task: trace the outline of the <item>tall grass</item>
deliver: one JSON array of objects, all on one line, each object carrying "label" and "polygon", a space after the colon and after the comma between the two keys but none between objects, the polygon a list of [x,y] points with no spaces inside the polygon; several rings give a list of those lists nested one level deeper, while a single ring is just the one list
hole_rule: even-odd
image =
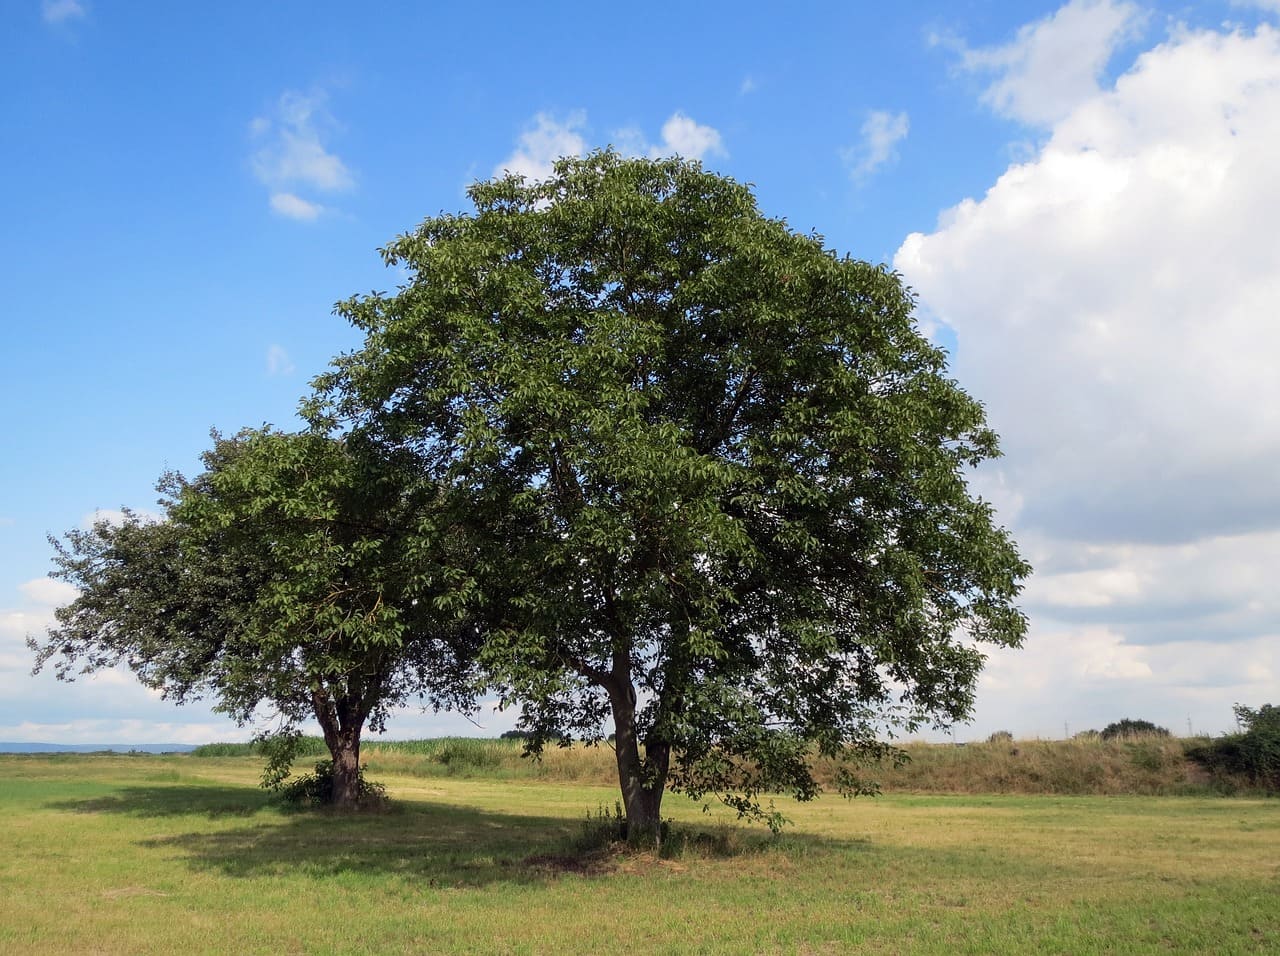
[{"label": "tall grass", "polygon": [[961,745],[909,744],[903,748],[910,759],[900,767],[883,766],[868,772],[886,792],[971,794],[978,793],[1089,795],[1167,795],[1210,792],[1212,788],[1206,774],[1186,759],[1184,743],[1176,738],[1153,736],[1106,740],[1094,737],[1059,741],[1035,740],[1009,740]]},{"label": "tall grass", "polygon": [[[1204,741],[1161,737],[1134,737],[1104,741],[1096,736],[1063,741],[1009,739],[959,745],[914,743],[903,746],[909,760],[897,768],[888,763],[866,769],[863,775],[887,793],[1122,795],[1208,794],[1225,789],[1203,769],[1185,757],[1186,749]],[[612,786],[618,781],[614,753],[610,745],[549,747],[539,759],[526,758],[519,740],[450,737],[402,741],[375,741],[364,744],[361,755],[369,773],[427,778],[452,777],[467,779],[526,780]],[[251,744],[211,744],[194,750],[195,757],[249,756],[258,753]],[[835,766],[820,760],[816,768],[819,781],[828,789],[834,788]],[[305,738],[301,758],[326,755],[321,738]]]}]

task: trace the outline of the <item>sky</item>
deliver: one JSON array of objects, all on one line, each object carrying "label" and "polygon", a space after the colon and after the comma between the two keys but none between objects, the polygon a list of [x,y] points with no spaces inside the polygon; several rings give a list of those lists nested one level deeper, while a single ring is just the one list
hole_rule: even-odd
[{"label": "sky", "polygon": [[[174,707],[118,669],[69,683],[31,674],[25,635],[39,634],[74,591],[49,577],[52,536],[124,507],[155,510],[154,482],[166,468],[195,473],[211,428],[298,424],[294,411],[311,378],[358,338],[331,310],[339,298],[398,286],[376,249],[430,215],[467,209],[466,186],[506,170],[544,176],[553,158],[609,145],[633,155],[682,155],[753,186],[762,209],[845,254],[894,267],[916,294],[920,329],[949,351],[953,377],[984,404],[1005,454],[972,477],[1035,568],[1022,597],[1031,627],[1023,649],[991,653],[963,741],[1006,729],[1020,737],[1061,737],[1124,718],[1148,719],[1179,733],[1233,730],[1232,704],[1280,703],[1280,374],[1280,175],[1280,0],[1180,3],[1103,0],[984,2],[588,5],[340,3],[109,4],[100,0],[12,0],[0,9],[0,272],[3,336],[0,352],[0,740],[141,743],[246,739],[248,734],[202,704]],[[389,737],[496,733],[512,727],[511,712],[463,718],[408,709],[392,718]]]}]

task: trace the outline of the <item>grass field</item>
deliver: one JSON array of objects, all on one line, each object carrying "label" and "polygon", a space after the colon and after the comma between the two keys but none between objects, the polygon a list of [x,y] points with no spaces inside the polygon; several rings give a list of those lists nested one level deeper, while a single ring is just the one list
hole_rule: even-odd
[{"label": "grass field", "polygon": [[834,797],[784,809],[795,823],[781,839],[705,816],[696,805],[671,797],[664,809],[691,833],[708,833],[668,859],[620,851],[575,852],[587,812],[614,803],[614,789],[577,784],[381,774],[396,802],[390,812],[349,817],[281,812],[255,786],[259,765],[255,757],[0,756],[0,952],[46,953],[775,952],[1115,953],[1280,952],[1280,800],[1194,797],[892,796],[847,802]]}]

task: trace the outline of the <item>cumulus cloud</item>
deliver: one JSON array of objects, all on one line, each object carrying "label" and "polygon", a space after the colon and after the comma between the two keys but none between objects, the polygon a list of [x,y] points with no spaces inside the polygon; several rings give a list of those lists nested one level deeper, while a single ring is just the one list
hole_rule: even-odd
[{"label": "cumulus cloud", "polygon": [[1032,647],[1016,655],[1030,670],[1042,659],[1047,676],[1093,656],[1084,676],[1109,673],[1126,697],[1140,678],[1191,707],[1196,693],[1210,686],[1225,720],[1232,700],[1264,700],[1274,693],[1258,676],[1275,673],[1275,655],[1264,650],[1280,631],[1280,606],[1268,573],[1280,563],[1280,387],[1274,356],[1280,349],[1280,250],[1271,233],[1280,211],[1280,185],[1271,159],[1280,148],[1280,31],[1265,25],[1254,30],[1180,31],[1139,57],[1111,88],[1086,95],[1057,120],[1035,157],[1010,167],[981,198],[967,200],[942,215],[933,233],[908,236],[894,260],[929,315],[955,334],[953,367],[958,379],[987,405],[990,420],[1002,436],[1006,458],[975,477],[975,487],[995,501],[1038,571],[1025,592],[1033,623]]},{"label": "cumulus cloud", "polygon": [[[585,134],[587,119],[585,111],[578,110],[561,119],[547,113],[538,113],[520,135],[514,152],[494,168],[494,176],[509,172],[535,181],[551,176],[555,160],[562,157],[583,155],[590,149]],[[623,155],[651,157],[676,156],[700,160],[708,156],[727,156],[720,133],[713,127],[699,123],[678,110],[665,121],[660,131],[660,143],[651,143],[639,128],[629,127],[614,131],[612,143]]]},{"label": "cumulus cloud", "polygon": [[41,7],[42,18],[48,24],[60,24],[85,18],[88,12],[86,5],[76,0],[42,0]]},{"label": "cumulus cloud", "polygon": [[699,160],[707,156],[721,156],[726,155],[720,133],[712,127],[698,123],[681,112],[675,112],[664,124],[661,130],[662,145],[649,148],[650,156],[673,155]]},{"label": "cumulus cloud", "polygon": [[494,176],[508,172],[532,180],[546,179],[551,175],[554,161],[561,157],[582,155],[587,151],[586,141],[581,132],[586,123],[585,111],[577,110],[560,119],[549,113],[539,112],[521,133],[514,152],[494,168]]},{"label": "cumulus cloud", "polygon": [[855,180],[863,180],[885,164],[897,156],[897,146],[909,133],[909,118],[907,112],[870,111],[860,129],[861,137],[858,145],[842,151],[842,157]]},{"label": "cumulus cloud", "polygon": [[313,221],[325,210],[321,204],[297,195],[298,190],[332,193],[350,189],[354,184],[354,177],[346,163],[326,146],[325,140],[336,124],[326,108],[324,93],[317,92],[307,95],[291,91],[282,95],[268,114],[257,117],[250,123],[250,132],[258,145],[251,158],[251,167],[257,179],[270,189],[270,206],[277,214],[300,221]]},{"label": "cumulus cloud", "polygon": [[953,47],[960,55],[960,70],[993,76],[981,98],[999,114],[1031,125],[1049,126],[1066,116],[1076,105],[1099,93],[1099,81],[1118,44],[1135,37],[1146,17],[1134,3],[1111,0],[1073,0],[1050,16],[1021,28],[1012,42],[994,47],[970,48],[962,40],[934,37],[935,42]]},{"label": "cumulus cloud", "polygon": [[1024,649],[993,651],[979,680],[977,713],[972,724],[956,734],[979,740],[999,729],[1013,729],[1018,735],[1056,738],[1127,718],[1148,719],[1177,733],[1186,732],[1188,719],[1195,733],[1217,734],[1233,728],[1230,703],[1273,700],[1280,663],[1275,634],[1229,641],[1196,641],[1177,645],[1176,652],[1160,647],[1131,645],[1119,631],[1100,625],[1070,628],[1051,621],[1034,624]]}]

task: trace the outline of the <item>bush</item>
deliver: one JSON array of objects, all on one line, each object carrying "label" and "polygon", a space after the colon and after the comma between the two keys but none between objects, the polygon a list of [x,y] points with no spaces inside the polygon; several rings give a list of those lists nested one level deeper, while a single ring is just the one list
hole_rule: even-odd
[{"label": "bush", "polygon": [[1244,729],[1242,733],[1227,735],[1188,750],[1187,756],[1218,776],[1235,776],[1265,790],[1280,792],[1280,707],[1265,703],[1257,711],[1239,704],[1234,709],[1237,720]]},{"label": "bush", "polygon": [[1106,740],[1129,737],[1153,736],[1166,737],[1171,736],[1170,731],[1149,721],[1130,719],[1126,718],[1108,725],[1100,733],[1101,739]]},{"label": "bush", "polygon": [[[300,776],[279,785],[275,788],[284,803],[297,808],[314,808],[331,805],[333,800],[332,760],[323,760],[316,763],[314,773]],[[362,767],[359,772],[357,801],[359,806],[366,809],[381,808],[387,801],[385,785],[366,780]]]},{"label": "bush", "polygon": [[1006,743],[1010,743],[1014,740],[1012,733],[1006,730],[999,730],[994,732],[987,738],[987,742],[991,744]]}]

